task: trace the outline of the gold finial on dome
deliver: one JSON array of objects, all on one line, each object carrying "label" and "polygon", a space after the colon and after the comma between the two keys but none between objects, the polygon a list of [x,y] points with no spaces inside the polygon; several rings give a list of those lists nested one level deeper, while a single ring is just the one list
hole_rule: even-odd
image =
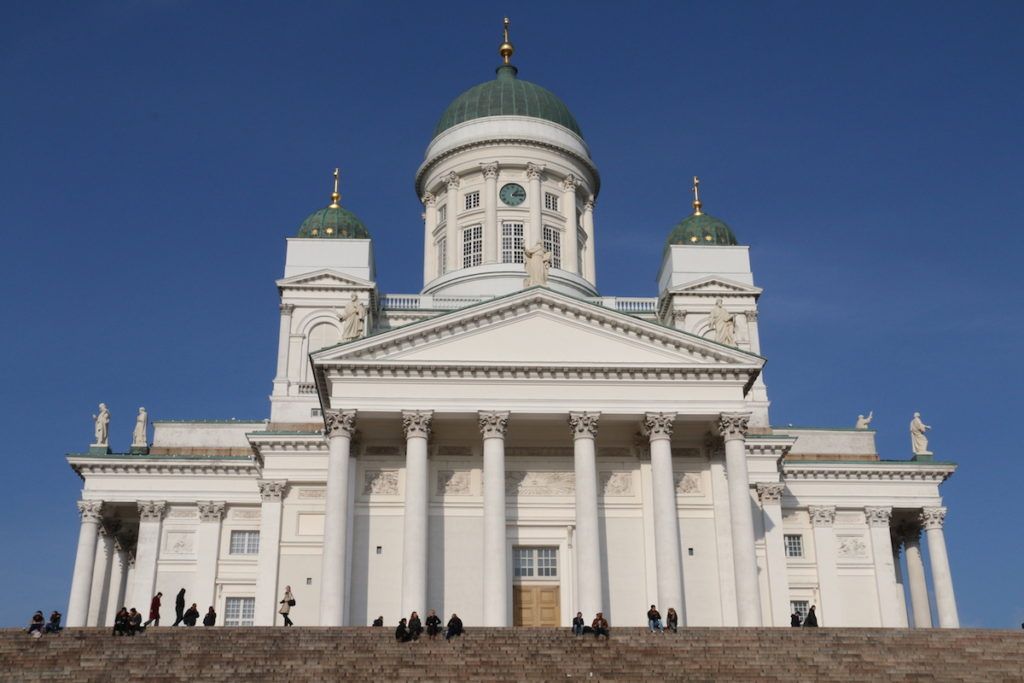
[{"label": "gold finial on dome", "polygon": [[510,64],[510,58],[514,52],[514,48],[509,39],[510,18],[506,17],[505,16],[503,24],[503,41],[499,48],[499,53],[503,59],[503,62],[506,66]]},{"label": "gold finial on dome", "polygon": [[699,178],[695,175],[693,178],[693,188],[694,199],[692,204],[694,211],[694,215],[701,215],[702,202],[700,201],[699,194]]},{"label": "gold finial on dome", "polygon": [[339,191],[339,185],[340,169],[336,167],[333,174],[334,182],[334,188],[331,197],[331,203],[328,208],[340,208],[340,204],[339,202],[341,197]]}]

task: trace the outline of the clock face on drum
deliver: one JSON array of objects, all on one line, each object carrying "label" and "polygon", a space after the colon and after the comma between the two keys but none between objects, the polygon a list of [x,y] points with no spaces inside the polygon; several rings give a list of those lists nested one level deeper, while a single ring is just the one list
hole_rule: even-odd
[{"label": "clock face on drum", "polygon": [[523,187],[515,183],[510,183],[505,185],[500,189],[499,194],[500,199],[507,205],[512,206],[518,206],[526,199],[526,193]]}]

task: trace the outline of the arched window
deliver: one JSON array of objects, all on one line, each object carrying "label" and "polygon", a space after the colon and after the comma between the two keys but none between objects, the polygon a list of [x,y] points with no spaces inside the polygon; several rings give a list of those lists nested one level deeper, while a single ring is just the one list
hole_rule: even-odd
[{"label": "arched window", "polygon": [[321,323],[316,325],[310,330],[308,338],[308,351],[312,353],[326,347],[332,346],[336,344],[340,341],[340,332],[337,327],[329,323]]}]

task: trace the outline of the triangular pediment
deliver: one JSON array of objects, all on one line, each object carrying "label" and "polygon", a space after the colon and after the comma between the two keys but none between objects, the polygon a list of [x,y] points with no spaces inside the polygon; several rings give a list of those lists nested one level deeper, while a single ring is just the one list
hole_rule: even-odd
[{"label": "triangular pediment", "polygon": [[672,294],[689,294],[712,295],[718,294],[729,295],[745,295],[759,296],[763,290],[758,287],[719,276],[708,276],[703,278],[674,287],[668,291]]},{"label": "triangular pediment", "polygon": [[331,269],[322,269],[277,280],[276,284],[279,289],[373,289],[374,283],[348,274],[344,274]]}]

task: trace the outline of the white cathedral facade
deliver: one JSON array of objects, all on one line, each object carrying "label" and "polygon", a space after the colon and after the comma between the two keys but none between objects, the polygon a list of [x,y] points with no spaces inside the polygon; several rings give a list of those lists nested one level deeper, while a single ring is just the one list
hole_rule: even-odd
[{"label": "white cathedral facade", "polygon": [[822,626],[957,627],[958,616],[943,534],[941,484],[956,468],[925,454],[882,460],[870,428],[813,429],[772,427],[758,331],[758,296],[748,253],[725,223],[703,212],[695,187],[694,212],[672,230],[659,265],[657,292],[647,299],[599,294],[595,256],[600,175],[573,115],[554,94],[518,77],[506,36],[496,77],[461,94],[443,114],[414,179],[424,206],[422,291],[394,295],[378,290],[371,233],[338,199],[309,217],[288,243],[280,292],[280,329],[269,419],[255,422],[215,420],[155,421],[150,443],[143,415],[130,452],[112,453],[103,422],[89,451],[67,456],[82,481],[80,534],[67,617],[70,626],[109,625],[121,604],[146,612],[152,595],[163,592],[165,616],[180,587],[202,612],[213,605],[225,625],[280,625],[278,606],[287,585],[297,600],[290,617],[299,625],[366,625],[381,614],[389,625],[412,611],[458,612],[468,627],[568,625],[576,612],[604,612],[613,626],[644,625],[649,604],[676,608],[682,625],[789,626],[791,614],[815,605]]}]

